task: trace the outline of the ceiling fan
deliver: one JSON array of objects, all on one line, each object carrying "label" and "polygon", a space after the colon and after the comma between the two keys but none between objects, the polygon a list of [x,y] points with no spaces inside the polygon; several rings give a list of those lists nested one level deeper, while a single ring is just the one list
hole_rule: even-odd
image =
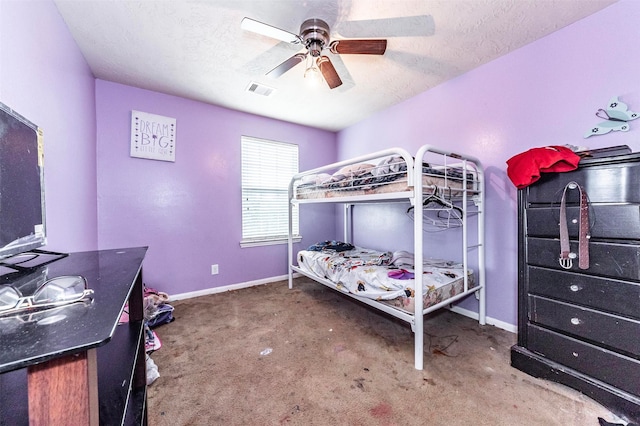
[{"label": "ceiling fan", "polygon": [[283,62],[267,73],[269,77],[277,78],[301,62],[307,60],[307,69],[304,76],[319,72],[332,90],[343,83],[329,57],[323,54],[323,49],[335,54],[359,54],[384,55],[388,41],[384,39],[374,39],[358,40],[352,39],[331,41],[329,25],[321,19],[313,18],[305,20],[301,25],[299,34],[295,34],[285,30],[245,17],[240,24],[242,29],[270,37],[293,44],[303,45],[308,50],[304,53],[298,53]]}]

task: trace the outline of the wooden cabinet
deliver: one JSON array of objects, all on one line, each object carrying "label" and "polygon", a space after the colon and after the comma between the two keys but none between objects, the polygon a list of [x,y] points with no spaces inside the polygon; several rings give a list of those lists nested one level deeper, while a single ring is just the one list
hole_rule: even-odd
[{"label": "wooden cabinet", "polygon": [[[87,279],[88,287],[95,291],[92,304],[77,303],[55,310],[45,311],[37,315],[4,318],[0,320],[0,425],[46,424],[51,425],[146,425],[146,370],[143,325],[143,286],[141,265],[146,252],[146,247],[72,253],[67,257],[37,269],[30,274],[4,277],[0,284],[15,283],[18,279],[23,287],[34,287],[46,279],[63,275],[82,275]],[[117,325],[127,302],[129,322]]]},{"label": "wooden cabinet", "polygon": [[[511,362],[514,367],[534,376],[556,381],[577,389],[605,406],[618,415],[631,421],[640,422],[640,153],[601,158],[583,159],[577,171],[545,174],[538,182],[518,192],[519,215],[518,342],[511,349]],[[577,254],[580,218],[579,191],[566,186],[571,182],[578,184],[588,194],[589,232],[589,264],[587,269],[579,269],[577,258],[569,269],[560,265],[560,205],[562,194],[566,194],[566,220],[571,252]]]}]

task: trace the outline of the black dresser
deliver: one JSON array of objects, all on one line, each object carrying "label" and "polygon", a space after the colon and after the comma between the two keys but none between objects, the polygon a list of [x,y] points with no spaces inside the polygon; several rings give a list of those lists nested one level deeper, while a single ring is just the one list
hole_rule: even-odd
[{"label": "black dresser", "polygon": [[[640,153],[599,158],[583,159],[578,169],[572,172],[544,174],[538,182],[518,192],[519,216],[518,291],[518,343],[511,348],[511,365],[533,376],[555,381],[578,390],[629,421],[640,422]],[[588,202],[581,212],[588,212],[588,238],[583,240],[588,246],[588,268],[579,267],[580,203],[580,189],[587,194]],[[561,241],[560,236],[561,204],[565,193],[566,228],[572,260],[560,264]]]}]

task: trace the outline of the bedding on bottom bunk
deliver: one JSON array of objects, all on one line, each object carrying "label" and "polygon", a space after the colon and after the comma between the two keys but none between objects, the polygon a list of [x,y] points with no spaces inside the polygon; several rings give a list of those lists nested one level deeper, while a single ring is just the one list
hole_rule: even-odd
[{"label": "bedding on bottom bunk", "polygon": [[[412,313],[415,309],[415,299],[414,258],[412,254],[405,251],[385,252],[335,242],[320,243],[298,252],[297,259],[299,268],[312,275],[326,279],[332,282],[337,290],[382,302],[399,309]],[[462,264],[444,260],[426,259],[423,263],[423,300],[425,309],[464,291],[464,284]],[[472,271],[468,269],[470,289],[475,286]]]}]

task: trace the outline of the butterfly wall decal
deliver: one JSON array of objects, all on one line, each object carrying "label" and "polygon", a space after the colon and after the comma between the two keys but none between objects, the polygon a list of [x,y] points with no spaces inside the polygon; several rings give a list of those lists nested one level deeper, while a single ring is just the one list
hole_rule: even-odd
[{"label": "butterfly wall decal", "polygon": [[621,131],[625,132],[629,130],[629,121],[634,120],[640,117],[638,113],[628,110],[628,106],[624,103],[619,101],[618,97],[613,97],[610,101],[606,109],[598,109],[596,116],[605,120],[599,123],[584,135],[584,138],[588,138],[589,136],[606,134],[612,131]]}]

